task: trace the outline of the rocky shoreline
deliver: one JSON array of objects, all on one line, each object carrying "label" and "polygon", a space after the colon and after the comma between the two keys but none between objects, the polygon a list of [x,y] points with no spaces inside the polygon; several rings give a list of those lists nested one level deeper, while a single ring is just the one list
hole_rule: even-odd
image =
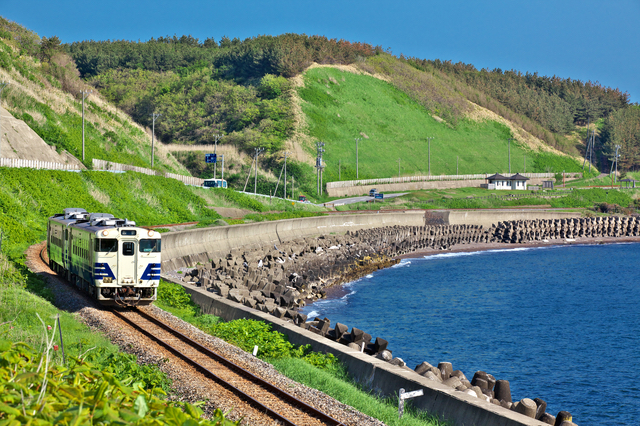
[{"label": "rocky shoreline", "polygon": [[[317,318],[307,322],[307,316],[298,312],[297,308],[324,297],[329,287],[357,279],[374,271],[394,265],[402,258],[433,254],[443,250],[470,251],[545,245],[564,243],[604,243],[640,240],[640,219],[636,217],[595,217],[548,220],[508,221],[487,229],[474,225],[448,225],[396,226],[361,230],[340,235],[327,235],[314,238],[300,238],[276,245],[270,250],[250,250],[234,249],[226,257],[212,260],[210,264],[174,271],[170,275],[247,306],[293,322],[301,327],[320,335],[394,364],[409,369],[401,359],[393,356],[385,339],[378,337],[374,340],[371,335],[357,328],[338,323],[332,326],[329,318]],[[563,419],[565,426],[570,424],[571,415],[562,411],[555,417],[546,412],[546,402],[538,398],[525,398],[513,403],[508,381],[496,379],[486,372],[477,371],[470,382],[459,369],[454,371],[450,363],[439,363],[437,367],[425,362],[415,368],[416,373],[460,391],[516,411],[549,424],[559,424],[556,419]]]}]

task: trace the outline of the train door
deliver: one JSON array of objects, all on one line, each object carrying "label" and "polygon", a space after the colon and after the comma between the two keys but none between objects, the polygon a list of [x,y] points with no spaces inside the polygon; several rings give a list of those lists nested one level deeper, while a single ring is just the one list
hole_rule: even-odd
[{"label": "train door", "polygon": [[137,244],[136,240],[120,240],[120,258],[118,262],[118,282],[121,284],[135,284],[137,252]]}]

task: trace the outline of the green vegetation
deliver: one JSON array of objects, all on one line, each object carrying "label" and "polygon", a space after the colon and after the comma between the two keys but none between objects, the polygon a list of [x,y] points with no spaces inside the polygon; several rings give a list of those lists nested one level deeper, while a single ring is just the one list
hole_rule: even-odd
[{"label": "green vegetation", "polygon": [[344,368],[332,354],[324,354],[310,351],[310,345],[294,347],[283,334],[273,331],[270,325],[259,321],[243,319],[223,323],[219,318],[200,313],[199,307],[192,302],[191,298],[184,290],[182,286],[161,280],[156,305],[191,323],[205,332],[218,337],[251,353],[255,345],[259,347],[258,356],[272,364],[284,375],[313,388],[320,390],[353,407],[390,425],[442,425],[436,418],[425,413],[410,409],[406,411],[401,423],[397,417],[397,401],[393,398],[385,400],[376,397],[359,388],[349,377]]},{"label": "green vegetation", "polygon": [[[434,119],[423,107],[388,83],[374,78],[350,73],[331,68],[315,68],[305,72],[305,87],[298,91],[304,101],[303,110],[308,117],[310,135],[326,143],[325,159],[327,166],[324,172],[326,181],[338,180],[339,162],[341,180],[356,179],[356,157],[354,137],[360,137],[359,148],[359,179],[398,176],[398,158],[402,175],[427,174],[429,159],[427,136],[434,138],[431,143],[431,173],[436,175],[443,174],[456,174],[457,168],[460,174],[481,173],[493,173],[508,169],[508,139],[513,136],[506,126],[490,121],[477,123],[466,119],[460,120],[455,127]],[[574,160],[550,154],[538,154],[512,142],[511,147],[512,172],[524,172],[525,154],[529,172],[555,171],[555,167],[563,167],[558,171],[580,171],[582,166]]]},{"label": "green vegetation", "polygon": [[100,172],[71,173],[62,171],[51,171],[23,169],[0,168],[0,208],[4,214],[0,216],[0,224],[4,237],[2,250],[14,259],[19,258],[22,251],[29,245],[44,240],[46,233],[46,221],[48,217],[61,212],[68,207],[80,207],[92,212],[104,212],[136,221],[138,225],[154,225],[195,221],[203,219],[216,219],[220,217],[214,210],[208,209],[205,200],[195,194],[190,188],[177,180],[131,172],[119,174]]},{"label": "green vegetation", "polygon": [[[98,369],[104,372],[104,378],[118,377],[118,381],[124,386],[133,386],[142,390],[157,389],[160,394],[168,393],[171,387],[171,380],[154,365],[139,365],[135,356],[123,353],[104,336],[96,333],[86,325],[78,321],[72,313],[59,310],[50,303],[54,296],[40,277],[19,266],[14,266],[0,253],[0,353],[0,380],[4,389],[0,394],[0,420],[3,413],[13,414],[5,404],[16,406],[13,391],[25,390],[23,401],[33,402],[26,396],[31,394],[30,383],[42,383],[42,377],[36,374],[29,376],[28,372],[31,367],[37,366],[40,356],[45,356],[53,371],[65,372],[64,361],[79,366],[80,360],[92,362],[93,367],[89,370]],[[16,380],[17,388],[5,382],[15,375],[15,362],[11,361],[12,367],[7,364],[17,352],[22,353],[24,359],[32,360],[35,364],[26,364],[18,369],[26,368],[22,377],[25,381]],[[53,401],[59,397],[60,386],[67,387],[66,379],[61,382],[50,378],[55,387],[49,387],[45,398],[52,404],[59,404]],[[20,342],[12,345],[6,341]],[[85,366],[76,371],[80,374]],[[53,414],[44,410],[47,416]],[[28,410],[29,406],[24,405],[24,410]],[[61,356],[64,349],[65,359]],[[60,331],[63,337],[61,342]],[[38,417],[44,419],[49,417]]]},{"label": "green vegetation", "polygon": [[[0,17],[0,66],[10,75],[12,84],[3,91],[3,100],[13,116],[26,122],[44,141],[53,146],[60,152],[66,150],[78,159],[82,159],[82,99],[79,91],[90,89],[79,77],[74,61],[63,51],[57,37],[39,39],[36,34],[18,25]],[[91,169],[94,158],[144,167],[150,167],[150,138],[124,114],[117,112],[99,97],[91,96],[85,102],[86,117],[85,124],[85,166]],[[185,174],[185,170],[171,156],[167,158],[158,158],[156,169],[165,171]]]},{"label": "green vegetation", "polygon": [[365,391],[345,375],[335,373],[309,367],[299,360],[295,359],[283,359],[270,361],[278,371],[290,378],[312,388],[317,389],[365,414],[373,417],[391,426],[430,426],[447,425],[436,417],[425,412],[413,409],[410,403],[405,406],[405,412],[402,419],[398,419],[398,403],[396,398],[383,399],[376,397]]},{"label": "green vegetation", "polygon": [[574,189],[570,191],[559,190],[538,192],[528,191],[489,191],[479,188],[459,188],[455,189],[412,191],[407,195],[382,203],[361,203],[338,206],[336,210],[341,211],[358,210],[403,209],[473,209],[527,206],[546,206],[554,208],[569,208],[593,209],[602,204],[618,205],[623,208],[634,207],[634,201],[640,194],[640,190],[630,190],[620,191],[616,189]]},{"label": "green vegetation", "polygon": [[207,333],[220,338],[248,352],[252,352],[255,345],[259,347],[257,356],[266,360],[288,358],[299,358],[314,366],[334,371],[340,368],[337,360],[332,354],[321,354],[311,352],[309,345],[296,347],[287,340],[286,336],[271,329],[271,325],[263,322],[245,319],[223,322],[217,317],[201,313],[199,308],[192,300],[190,295],[179,285],[161,280],[156,305],[190,323]]},{"label": "green vegetation", "polygon": [[121,380],[114,374],[79,358],[69,358],[68,365],[61,365],[52,359],[59,346],[53,344],[56,329],[46,334],[46,348],[37,352],[24,343],[13,343],[7,340],[0,340],[0,378],[2,391],[0,395],[0,422],[9,425],[31,424],[46,425],[109,424],[132,425],[194,425],[219,426],[240,424],[227,421],[220,410],[216,410],[211,420],[200,419],[203,413],[197,406],[166,401],[162,390],[157,388],[145,389],[142,383],[132,378]]},{"label": "green vegetation", "polygon": [[500,69],[478,71],[473,65],[461,63],[454,64],[450,61],[411,59],[407,61],[413,66],[431,74],[441,73],[464,84],[458,86],[467,98],[513,121],[549,144],[556,145],[558,141],[558,136],[572,132],[576,125],[584,125],[589,120],[593,122],[629,105],[629,95],[619,90],[601,86],[597,83],[552,77],[540,76],[536,73],[523,73],[513,70],[504,72]]}]

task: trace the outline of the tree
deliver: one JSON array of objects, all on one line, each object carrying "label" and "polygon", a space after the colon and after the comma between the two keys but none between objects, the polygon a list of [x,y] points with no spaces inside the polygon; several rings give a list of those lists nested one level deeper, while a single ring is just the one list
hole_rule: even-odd
[{"label": "tree", "polygon": [[39,55],[38,55],[41,60],[45,62],[49,62],[53,56],[61,50],[60,46],[61,42],[57,36],[50,37],[52,38],[43,37],[41,42]]}]

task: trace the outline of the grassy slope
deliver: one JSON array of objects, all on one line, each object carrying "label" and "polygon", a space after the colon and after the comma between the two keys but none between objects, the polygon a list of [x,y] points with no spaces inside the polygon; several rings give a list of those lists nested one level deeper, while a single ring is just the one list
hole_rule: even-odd
[{"label": "grassy slope", "polygon": [[[431,143],[431,174],[456,174],[456,157],[459,157],[459,174],[508,172],[508,138],[512,136],[510,130],[504,125],[490,121],[479,123],[464,119],[454,127],[436,120],[423,107],[389,84],[376,78],[344,72],[333,68],[312,68],[304,74],[305,87],[298,89],[303,102],[302,109],[306,115],[310,136],[326,143],[324,159],[327,165],[324,176],[326,181],[338,180],[338,161],[342,161],[341,180],[355,179],[356,158],[354,138],[361,137],[361,132],[367,135],[359,144],[359,178],[393,177],[398,175],[398,158],[400,159],[401,175],[426,174],[428,170],[428,158],[427,137],[434,137]],[[512,173],[524,171],[524,155],[527,154],[527,171],[531,172],[537,154],[513,142],[511,148]]]},{"label": "grassy slope", "polygon": [[[82,156],[82,101],[69,94],[89,89],[75,74],[75,66],[63,53],[53,59],[51,63],[43,64],[37,59],[22,52],[16,41],[0,36],[0,80],[12,82],[3,92],[3,105],[15,117],[23,120],[48,144],[56,147],[59,151],[66,150],[80,160]],[[98,94],[94,93],[85,100],[85,165],[91,169],[92,158],[136,165],[142,167],[150,167],[151,137],[125,114],[103,100]],[[189,175],[188,171],[169,153],[156,151],[155,164],[157,170]],[[58,69],[63,76],[58,79],[50,74],[53,68]],[[62,90],[63,82],[67,91]]]}]

